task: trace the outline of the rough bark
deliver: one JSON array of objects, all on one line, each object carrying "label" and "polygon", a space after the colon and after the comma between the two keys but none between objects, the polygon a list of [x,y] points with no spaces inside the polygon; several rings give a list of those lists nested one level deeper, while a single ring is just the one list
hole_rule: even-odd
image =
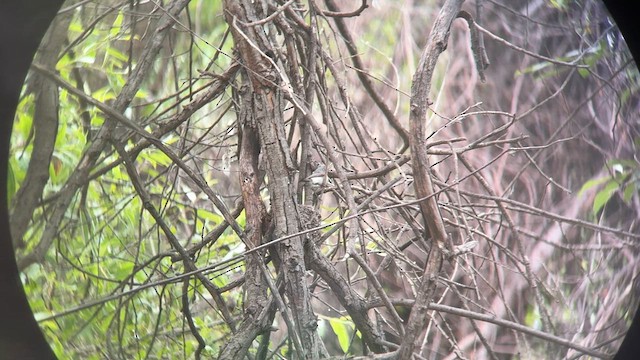
[{"label": "rough bark", "polygon": [[[296,209],[295,194],[290,180],[293,176],[293,168],[284,131],[284,122],[282,114],[283,107],[277,91],[255,95],[254,109],[257,113],[259,132],[266,162],[266,170],[269,181],[269,188],[272,217],[275,224],[274,237],[278,238],[285,235],[299,232],[301,228],[298,214]],[[284,273],[285,289],[293,313],[296,329],[289,329],[298,332],[301,338],[303,347],[307,352],[304,357],[312,360],[319,357],[319,339],[316,332],[317,320],[311,308],[309,291],[305,276],[306,266],[304,260],[303,237],[297,236],[279,244],[278,251],[282,264],[281,269]]]},{"label": "rough bark", "polygon": [[[237,101],[238,125],[242,130],[242,136],[240,141],[239,162],[240,171],[239,178],[245,210],[246,219],[245,236],[247,249],[253,249],[261,244],[267,228],[267,211],[260,194],[260,187],[263,177],[258,167],[260,144],[251,107],[252,96],[249,90],[249,83],[244,83],[238,92]],[[260,263],[264,261],[262,252],[256,251],[245,255],[244,310],[244,318],[239,330],[221,352],[219,359],[235,359],[242,358],[258,335],[268,336],[267,332],[275,311],[272,307],[274,297],[268,298],[267,293],[268,286]]]},{"label": "rough bark", "polygon": [[[278,84],[279,80],[275,64],[269,55],[273,54],[270,43],[262,27],[244,25],[257,20],[255,5],[248,1],[238,2],[228,0],[224,2],[225,16],[234,39],[236,50],[250,78],[252,99],[251,110],[254,116],[263,158],[263,165],[267,176],[275,238],[299,232],[301,228],[295,200],[295,188],[291,181],[296,170],[293,164],[285,131],[283,115],[284,105]],[[292,338],[299,337],[304,354],[298,354],[303,359],[315,359],[320,357],[322,352],[319,337],[316,331],[317,319],[311,307],[309,288],[306,282],[303,242],[303,236],[297,236],[277,244],[277,251],[282,263],[280,269],[284,275],[285,292],[293,315],[294,329],[288,329]]]},{"label": "rough bark", "polygon": [[[248,92],[247,87],[243,86],[241,91],[238,111],[243,135],[240,146],[240,179],[243,201],[245,205],[246,221],[245,235],[246,233],[247,248],[252,249],[261,244],[266,224],[267,211],[260,195],[260,185],[262,181],[258,167],[258,161],[260,149],[260,144],[254,123],[251,119],[251,108],[243,105],[251,103],[251,96]],[[245,275],[247,280],[245,284],[246,296],[245,303],[249,304],[245,308],[246,316],[255,313],[266,304],[266,291],[267,287],[258,265],[263,259],[260,252],[253,252],[245,256],[247,271]]]}]

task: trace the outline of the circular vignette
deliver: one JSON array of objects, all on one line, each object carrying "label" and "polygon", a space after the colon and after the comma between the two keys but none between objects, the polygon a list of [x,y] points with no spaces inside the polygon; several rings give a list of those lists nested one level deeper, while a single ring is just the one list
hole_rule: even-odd
[{"label": "circular vignette", "polygon": [[[633,56],[636,66],[640,67],[640,34],[637,30],[638,26],[636,18],[631,11],[631,7],[629,2],[620,0],[605,0],[604,2],[623,35],[626,42]],[[640,339],[640,306],[636,311],[633,322],[627,333],[624,340],[619,349],[617,354],[614,359],[616,360],[635,359],[640,352],[640,342],[636,340]]]},{"label": "circular vignette", "polygon": [[0,1],[0,161],[0,325],[0,359],[56,359],[34,318],[19,278],[9,232],[6,183],[7,176],[9,143],[12,125],[21,87],[35,52],[45,32],[63,1],[59,0],[25,0],[21,1]]},{"label": "circular vignette", "polygon": [[[56,359],[34,318],[20,281],[9,232],[6,185],[8,152],[12,125],[20,90],[32,59],[42,37],[63,1],[59,0],[24,0],[0,3],[0,119],[0,185],[2,189],[0,193],[0,353],[0,359]],[[631,11],[632,3],[620,0],[605,0],[604,2],[621,30],[637,64],[640,57],[640,34],[637,30],[638,26]],[[634,340],[640,338],[640,311],[637,311],[634,321],[615,359],[627,359],[640,353],[640,342]]]}]

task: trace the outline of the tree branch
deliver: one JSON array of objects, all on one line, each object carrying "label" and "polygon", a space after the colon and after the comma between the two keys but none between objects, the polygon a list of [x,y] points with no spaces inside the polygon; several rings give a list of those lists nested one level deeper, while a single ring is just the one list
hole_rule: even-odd
[{"label": "tree branch", "polygon": [[398,353],[398,359],[410,359],[414,350],[414,342],[423,330],[427,315],[426,311],[435,291],[437,278],[442,265],[443,258],[442,249],[449,245],[448,238],[436,199],[430,173],[430,163],[427,152],[425,125],[426,114],[429,104],[429,95],[433,73],[439,55],[446,49],[452,23],[460,10],[463,0],[448,0],[443,6],[432,28],[428,42],[421,56],[417,71],[414,75],[412,84],[410,106],[410,144],[416,197],[426,199],[419,202],[422,218],[432,240],[420,286],[416,298],[416,302],[410,314],[405,335]]}]

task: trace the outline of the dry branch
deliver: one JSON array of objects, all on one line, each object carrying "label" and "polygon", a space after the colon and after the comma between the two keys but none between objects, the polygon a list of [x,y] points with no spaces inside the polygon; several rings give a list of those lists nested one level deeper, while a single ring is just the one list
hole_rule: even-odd
[{"label": "dry branch", "polygon": [[418,68],[413,78],[410,105],[410,144],[416,196],[425,199],[419,202],[422,218],[431,239],[430,247],[415,304],[411,311],[406,329],[406,333],[398,353],[398,359],[408,359],[412,357],[415,339],[422,333],[426,319],[428,305],[432,300],[435,291],[437,278],[442,266],[443,258],[442,250],[449,245],[448,238],[434,191],[430,173],[431,164],[428,157],[425,128],[426,113],[430,103],[429,96],[433,74],[438,57],[446,49],[452,21],[458,16],[463,0],[452,0],[444,4],[433,26],[426,46],[421,56]]}]

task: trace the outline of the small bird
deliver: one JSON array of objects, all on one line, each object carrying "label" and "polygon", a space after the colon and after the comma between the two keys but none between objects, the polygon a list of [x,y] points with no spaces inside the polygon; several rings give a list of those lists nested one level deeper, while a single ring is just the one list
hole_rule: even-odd
[{"label": "small bird", "polygon": [[305,179],[306,182],[310,183],[312,187],[316,188],[320,188],[331,184],[331,180],[328,176],[328,173],[325,164],[319,164],[312,174]]}]

